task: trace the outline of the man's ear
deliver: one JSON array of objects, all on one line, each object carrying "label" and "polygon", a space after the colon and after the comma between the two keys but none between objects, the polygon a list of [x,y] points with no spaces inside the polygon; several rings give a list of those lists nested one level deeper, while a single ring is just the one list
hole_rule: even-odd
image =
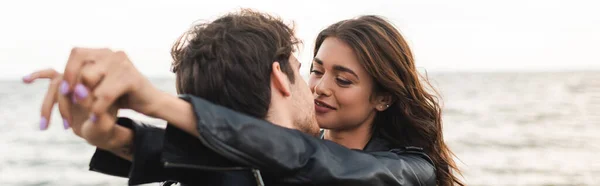
[{"label": "man's ear", "polygon": [[389,93],[379,93],[375,100],[375,109],[379,111],[383,111],[387,109],[392,105],[394,101],[391,94]]},{"label": "man's ear", "polygon": [[272,67],[271,78],[271,82],[274,86],[275,90],[279,91],[282,95],[287,97],[291,95],[290,84],[289,78],[287,76],[281,69],[280,63],[278,62],[273,62]]}]

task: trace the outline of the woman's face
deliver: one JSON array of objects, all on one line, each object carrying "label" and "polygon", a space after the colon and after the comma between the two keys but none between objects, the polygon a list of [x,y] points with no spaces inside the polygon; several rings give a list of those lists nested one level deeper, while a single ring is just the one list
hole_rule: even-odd
[{"label": "woman's face", "polygon": [[334,37],[327,37],[321,45],[313,61],[309,81],[309,85],[315,99],[315,108],[317,120],[321,128],[330,129],[352,129],[367,123],[372,123],[376,112],[377,104],[371,99],[373,87],[373,79],[363,68],[352,49],[342,41]]}]

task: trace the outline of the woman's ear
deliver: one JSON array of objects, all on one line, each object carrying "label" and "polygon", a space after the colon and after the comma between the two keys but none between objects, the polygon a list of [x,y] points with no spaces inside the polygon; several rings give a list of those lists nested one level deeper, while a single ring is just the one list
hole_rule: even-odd
[{"label": "woman's ear", "polygon": [[393,103],[394,100],[393,99],[391,94],[387,93],[379,93],[381,94],[377,96],[375,101],[375,109],[379,111],[384,111],[390,107]]}]

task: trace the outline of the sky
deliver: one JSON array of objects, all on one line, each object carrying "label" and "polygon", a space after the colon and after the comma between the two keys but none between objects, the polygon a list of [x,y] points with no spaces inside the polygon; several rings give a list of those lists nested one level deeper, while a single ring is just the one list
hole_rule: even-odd
[{"label": "sky", "polygon": [[[336,0],[271,1],[263,0],[224,0],[212,1],[190,0],[99,0],[95,1],[81,0],[21,0],[21,1],[0,1],[0,79],[17,79],[37,69],[52,68],[63,71],[71,47],[106,47],[116,50],[124,50],[143,74],[153,77],[173,77],[169,70],[171,61],[169,53],[171,46],[178,37],[195,23],[210,21],[223,14],[243,8],[250,8],[280,16],[289,23],[294,23],[298,37],[304,40],[304,46],[298,55],[302,63],[310,63],[315,38],[319,31],[338,21],[366,14],[375,14],[385,17],[395,25],[408,41],[416,57],[416,63],[419,69],[431,72],[444,71],[465,71],[484,72],[507,71],[551,71],[600,69],[600,1],[517,0],[488,1],[476,0],[433,1],[377,0],[342,1]],[[303,65],[302,74],[308,75],[308,65]]]}]

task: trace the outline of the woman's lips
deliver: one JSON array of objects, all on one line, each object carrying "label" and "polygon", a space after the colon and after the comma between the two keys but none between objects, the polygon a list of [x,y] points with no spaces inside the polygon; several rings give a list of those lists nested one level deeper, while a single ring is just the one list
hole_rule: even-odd
[{"label": "woman's lips", "polygon": [[322,114],[335,110],[333,107],[321,101],[315,100],[315,110],[317,113]]}]

